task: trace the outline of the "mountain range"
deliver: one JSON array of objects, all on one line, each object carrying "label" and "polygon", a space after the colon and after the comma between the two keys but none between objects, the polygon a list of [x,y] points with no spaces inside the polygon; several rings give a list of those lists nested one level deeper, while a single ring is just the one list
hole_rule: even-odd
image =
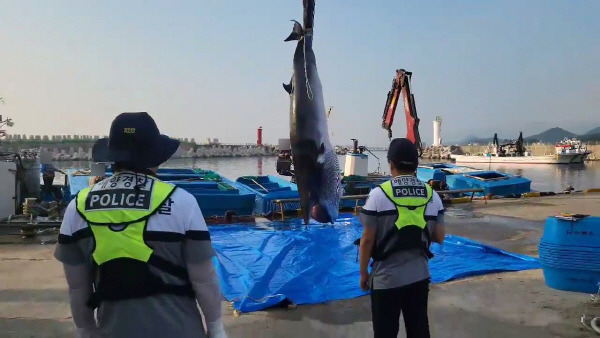
[{"label": "mountain range", "polygon": [[595,128],[587,132],[585,135],[591,135],[600,134],[600,127],[596,127],[598,128]]},{"label": "mountain range", "polygon": [[[597,127],[584,134],[579,135],[575,133],[566,130],[559,127],[554,127],[538,134],[524,137],[524,142],[527,143],[541,142],[546,143],[553,143],[558,142],[565,138],[570,138],[575,137],[583,141],[600,141],[600,127]],[[493,142],[493,137],[485,138],[481,138],[474,136],[469,136],[458,144],[467,144],[472,143],[487,144]],[[518,134],[509,139],[503,139],[499,137],[499,143],[505,143],[518,139]]]}]

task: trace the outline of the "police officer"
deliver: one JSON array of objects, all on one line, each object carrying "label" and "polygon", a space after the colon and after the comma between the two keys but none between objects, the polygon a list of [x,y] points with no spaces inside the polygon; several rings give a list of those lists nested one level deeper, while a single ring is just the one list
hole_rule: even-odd
[{"label": "police officer", "polygon": [[[387,181],[371,191],[359,218],[364,228],[360,243],[360,286],[363,291],[371,290],[371,303],[374,338],[397,337],[399,329],[399,316],[403,315],[407,337],[427,338],[429,334],[427,307],[430,276],[428,261],[432,256],[429,247],[431,241],[443,243],[445,232],[443,222],[443,205],[437,193],[428,185],[418,180],[415,175],[418,164],[418,153],[416,147],[409,139],[397,138],[390,143],[387,156],[393,178]],[[370,275],[367,266],[372,257],[373,261]]]},{"label": "police officer", "polygon": [[[70,304],[77,334],[82,337],[226,337],[221,318],[221,295],[212,261],[214,254],[207,226],[195,198],[189,193],[157,178],[157,167],[170,158],[179,146],[179,142],[160,133],[153,119],[146,113],[123,113],[116,117],[111,126],[109,138],[97,141],[93,148],[93,159],[98,162],[113,162],[113,175],[80,191],[67,207],[60,230],[55,256],[63,264],[69,290]],[[198,305],[207,324],[205,331]]]}]

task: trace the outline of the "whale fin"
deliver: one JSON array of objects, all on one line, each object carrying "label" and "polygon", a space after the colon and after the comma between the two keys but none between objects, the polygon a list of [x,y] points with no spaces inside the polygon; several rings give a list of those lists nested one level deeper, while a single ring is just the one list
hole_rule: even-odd
[{"label": "whale fin", "polygon": [[288,94],[292,94],[293,88],[291,79],[289,84],[285,84],[284,82],[283,86],[284,88]]},{"label": "whale fin", "polygon": [[301,24],[298,22],[294,20],[290,20],[294,22],[294,25],[293,30],[291,33],[284,41],[300,40],[300,39],[304,34],[304,32]]}]

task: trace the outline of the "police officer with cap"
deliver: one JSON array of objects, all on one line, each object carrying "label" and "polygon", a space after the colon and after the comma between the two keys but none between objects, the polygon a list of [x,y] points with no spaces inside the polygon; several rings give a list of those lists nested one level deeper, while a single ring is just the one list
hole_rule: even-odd
[{"label": "police officer with cap", "polygon": [[[397,337],[399,330],[399,316],[403,314],[407,338],[425,338],[430,336],[427,311],[430,276],[428,261],[432,256],[429,247],[432,241],[442,244],[445,236],[443,216],[444,209],[441,199],[431,187],[417,179],[418,153],[416,146],[409,140],[404,138],[397,138],[390,143],[387,157],[392,178],[371,191],[360,216],[360,221],[364,228],[360,243],[360,284],[362,291],[370,290],[374,338]],[[372,257],[371,273],[368,272],[369,262]]]},{"label": "police officer with cap", "polygon": [[[96,162],[113,162],[113,175],[80,191],[67,207],[60,230],[55,256],[63,264],[69,290],[70,304],[77,335],[83,337],[226,337],[221,317],[221,293],[212,261],[214,254],[208,229],[195,198],[189,193],[157,178],[158,166],[168,160],[178,148],[179,142],[160,133],[153,119],[146,113],[120,113],[112,123],[109,138],[101,139],[93,146],[93,157]],[[201,312],[207,325],[204,329]]]}]

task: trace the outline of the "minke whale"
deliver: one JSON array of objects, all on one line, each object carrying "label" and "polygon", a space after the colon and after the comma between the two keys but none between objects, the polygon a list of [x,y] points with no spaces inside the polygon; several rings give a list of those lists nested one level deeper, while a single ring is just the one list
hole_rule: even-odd
[{"label": "minke whale", "polygon": [[341,177],[338,158],[329,139],[326,111],[324,103],[322,87],[317,70],[316,59],[312,46],[313,36],[314,10],[315,4],[314,0],[303,0],[304,14],[304,27],[298,22],[294,20],[293,32],[283,41],[298,41],[293,58],[293,74],[289,84],[283,84],[284,89],[290,94],[290,142],[295,175],[299,193],[304,224],[308,224],[310,216],[319,223],[334,223],[338,216],[340,199],[342,194],[341,183]]}]

